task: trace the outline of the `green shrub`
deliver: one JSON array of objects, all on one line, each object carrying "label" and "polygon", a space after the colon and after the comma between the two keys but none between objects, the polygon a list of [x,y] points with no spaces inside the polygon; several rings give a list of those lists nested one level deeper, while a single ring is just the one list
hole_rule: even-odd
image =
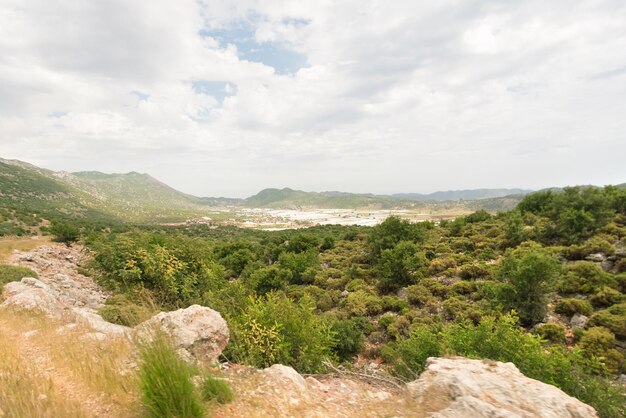
[{"label": "green shrub", "polygon": [[558,271],[558,263],[548,252],[536,245],[521,246],[514,250],[508,250],[501,264],[499,273],[501,278],[513,288],[507,300],[509,307],[515,309],[519,314],[520,320],[523,325],[532,325],[543,320],[547,311],[547,294]]},{"label": "green shrub", "polygon": [[402,241],[392,248],[386,249],[381,252],[377,267],[379,274],[379,287],[382,293],[387,293],[396,291],[402,287],[417,283],[418,279],[422,277],[428,262],[423,253],[419,252],[416,244],[408,241]]},{"label": "green shrub", "polygon": [[234,393],[226,381],[209,375],[207,375],[203,381],[200,388],[203,400],[211,402],[216,402],[219,404],[225,404],[231,402],[234,398]]},{"label": "green shrub", "polygon": [[[99,309],[98,313],[107,321],[113,323],[132,327],[150,318],[157,310],[156,306],[152,303],[144,299],[142,304],[132,300],[132,296],[123,294],[119,294],[111,296],[107,299],[104,306]],[[135,300],[141,300],[141,298],[135,298]]]},{"label": "green shrub", "polygon": [[333,346],[333,350],[340,361],[350,361],[364,349],[364,335],[360,325],[360,321],[353,319],[335,321],[332,325],[332,330],[337,337]]},{"label": "green shrub", "polygon": [[262,297],[249,298],[242,312],[227,315],[232,338],[225,352],[226,357],[238,363],[242,363],[258,367],[268,367],[276,363],[289,365],[302,373],[317,373],[324,370],[324,359],[334,359],[335,335],[328,321],[314,313],[314,302],[305,297],[298,304],[280,293],[270,293]]},{"label": "green shrub", "polygon": [[590,318],[589,325],[592,326],[601,326],[609,329],[616,335],[622,339],[626,338],[626,303],[622,303],[620,304],[611,306],[607,309],[597,312]]},{"label": "green shrub", "polygon": [[626,296],[617,290],[606,286],[601,288],[598,292],[590,297],[590,302],[596,307],[607,307],[612,305],[617,304],[625,300]]},{"label": "green shrub", "polygon": [[557,290],[562,294],[574,294],[578,293],[587,294],[591,294],[605,286],[616,287],[616,281],[614,277],[600,268],[597,263],[586,261],[578,261],[568,267],[567,274],[558,281]]},{"label": "green shrub", "polygon": [[[586,331],[579,341],[579,346],[585,356],[590,358],[594,357],[600,360],[605,366],[607,371],[611,373],[618,373],[622,370],[624,362],[624,356],[618,351],[614,349],[616,341],[615,335],[609,330],[603,327],[592,327]],[[597,373],[601,373],[604,370],[593,370]]]},{"label": "green shrub", "polygon": [[561,325],[553,323],[545,323],[547,324],[538,327],[535,332],[538,335],[543,339],[553,343],[563,343],[566,341],[565,328]]},{"label": "green shrub", "polygon": [[574,298],[564,298],[557,303],[555,307],[555,312],[569,317],[573,316],[574,314],[578,314],[582,315],[589,316],[593,313],[593,309],[591,305],[588,301]]},{"label": "green shrub", "polygon": [[36,272],[28,268],[19,266],[0,264],[0,294],[2,291],[3,285],[10,282],[14,281],[18,281],[25,277],[39,278]]},{"label": "green shrub", "polygon": [[155,418],[170,417],[189,418],[204,417],[204,408],[196,393],[191,379],[197,371],[178,357],[175,351],[164,335],[157,334],[151,343],[144,345],[141,349],[141,359],[139,371],[142,402],[146,416]]},{"label": "green shrub", "polygon": [[408,338],[384,346],[381,350],[381,354],[383,358],[388,364],[392,364],[395,374],[408,380],[416,379],[424,369],[427,358],[430,357],[440,356],[444,353],[438,333],[429,327],[422,326],[412,330]]},{"label": "green shrub", "polygon": [[466,295],[470,294],[476,290],[476,283],[474,282],[466,281],[462,280],[454,283],[449,287],[449,292],[454,294],[461,295]]},{"label": "green shrub", "polygon": [[80,231],[78,227],[72,224],[53,222],[48,231],[53,235],[55,241],[64,243],[69,244],[73,242],[77,241],[80,236]]},{"label": "green shrub", "polygon": [[423,306],[429,303],[433,298],[432,293],[425,286],[421,285],[414,285],[407,287],[407,299],[410,304],[414,305]]}]

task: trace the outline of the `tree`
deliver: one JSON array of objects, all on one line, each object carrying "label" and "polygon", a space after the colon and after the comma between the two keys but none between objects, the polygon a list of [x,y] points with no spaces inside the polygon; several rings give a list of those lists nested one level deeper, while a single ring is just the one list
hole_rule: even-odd
[{"label": "tree", "polygon": [[523,325],[530,326],[543,320],[547,310],[547,295],[550,290],[558,271],[558,263],[556,259],[537,244],[531,244],[507,251],[501,264],[499,273],[501,278],[510,286],[510,291],[505,297],[508,306],[515,309],[519,312],[520,321]]},{"label": "tree", "polygon": [[80,235],[80,231],[79,228],[72,224],[53,222],[50,228],[50,233],[55,236],[54,240],[57,242],[62,242],[68,245],[73,242],[77,241]]},{"label": "tree", "polygon": [[409,241],[402,241],[391,249],[386,249],[382,251],[378,265],[378,269],[380,276],[380,289],[384,292],[389,292],[397,290],[402,287],[414,284],[421,277],[428,262],[423,253],[419,252],[417,245]]}]

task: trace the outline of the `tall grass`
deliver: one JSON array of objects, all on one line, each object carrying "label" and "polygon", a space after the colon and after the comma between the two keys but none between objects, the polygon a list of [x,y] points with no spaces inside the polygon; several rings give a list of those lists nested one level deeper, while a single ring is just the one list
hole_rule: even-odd
[{"label": "tall grass", "polygon": [[79,418],[87,416],[82,409],[80,403],[57,395],[53,382],[49,379],[40,375],[37,365],[22,358],[19,354],[21,348],[14,336],[7,333],[5,327],[0,327],[0,417],[24,418],[45,417],[74,417]]},{"label": "tall grass", "polygon": [[155,333],[151,342],[145,343],[141,348],[140,383],[143,404],[146,417],[155,418],[169,417],[186,418],[204,417],[205,408],[197,394],[191,378],[198,373],[196,369],[179,358],[168,339],[161,333]]}]

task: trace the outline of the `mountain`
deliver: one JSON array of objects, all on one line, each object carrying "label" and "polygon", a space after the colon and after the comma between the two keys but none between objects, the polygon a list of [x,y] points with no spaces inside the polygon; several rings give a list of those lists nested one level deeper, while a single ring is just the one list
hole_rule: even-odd
[{"label": "mountain", "polygon": [[119,221],[142,222],[164,221],[189,217],[200,216],[202,212],[201,199],[180,192],[147,175],[134,172],[123,174],[107,174],[96,172],[80,172],[76,173],[58,172],[40,168],[22,161],[0,159],[0,205],[3,211],[13,213],[13,217],[18,215],[54,219],[70,218],[94,221]]},{"label": "mountain", "polygon": [[363,208],[374,209],[384,209],[401,208],[406,206],[406,202],[400,201],[389,196],[379,196],[368,194],[357,194],[341,192],[307,192],[285,188],[281,189],[269,188],[261,191],[255,195],[245,199],[245,205],[249,207],[274,208],[285,208],[289,209],[300,208],[326,208],[349,209]]},{"label": "mountain", "polygon": [[533,190],[517,189],[471,189],[469,190],[441,191],[428,194],[412,193],[401,193],[393,194],[392,197],[403,200],[418,201],[447,201],[470,200],[477,200],[517,195],[525,195],[531,193]]},{"label": "mountain", "polygon": [[227,207],[234,209],[245,207],[283,209],[343,209],[386,210],[395,209],[416,211],[424,214],[454,216],[482,209],[493,212],[513,209],[528,191],[520,189],[483,189],[440,192],[425,194],[411,193],[390,195],[359,194],[335,191],[309,192],[287,188],[269,188],[245,199],[198,197],[183,193],[144,173],[107,174],[95,171],[69,172],[54,172],[25,162],[0,158],[0,236],[18,227],[26,228],[37,223],[37,219],[43,218],[49,220],[70,218],[75,220],[116,222],[155,223],[171,222],[206,216],[208,208]]}]

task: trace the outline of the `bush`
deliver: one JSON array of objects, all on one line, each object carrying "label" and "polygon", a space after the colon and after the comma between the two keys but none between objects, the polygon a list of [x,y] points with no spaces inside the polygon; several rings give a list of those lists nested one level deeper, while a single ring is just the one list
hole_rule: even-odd
[{"label": "bush", "polygon": [[261,368],[277,363],[289,365],[302,373],[317,373],[324,370],[324,359],[334,359],[333,349],[336,343],[330,322],[314,314],[314,303],[305,297],[297,304],[283,294],[271,293],[262,297],[250,298],[240,314],[231,314],[227,316],[231,333],[231,339],[225,353],[226,357],[238,363],[242,363]]},{"label": "bush", "polygon": [[402,287],[413,284],[422,276],[428,261],[424,255],[418,251],[417,245],[408,241],[402,241],[393,248],[383,250],[380,255],[380,259],[377,268],[380,276],[379,285],[380,290],[385,293],[396,291]]},{"label": "bush", "polygon": [[617,304],[625,300],[626,296],[617,290],[609,287],[604,287],[595,294],[590,297],[590,302],[596,307],[607,307],[612,305]]},{"label": "bush", "polygon": [[333,350],[340,361],[350,361],[364,349],[364,336],[359,323],[360,321],[353,319],[343,320],[335,321],[332,326],[332,330],[338,338],[336,338]]},{"label": "bush", "polygon": [[626,303],[623,303],[611,306],[607,309],[597,312],[591,317],[589,324],[591,326],[601,326],[607,328],[620,338],[626,338]]},{"label": "bush", "polygon": [[434,298],[431,292],[427,288],[422,285],[413,285],[408,287],[407,288],[407,300],[410,304],[414,305],[423,306],[429,303]]},{"label": "bush", "polygon": [[53,222],[50,227],[49,231],[54,237],[54,241],[69,244],[78,240],[80,233],[79,228],[72,224]]},{"label": "bush", "polygon": [[202,383],[200,389],[202,394],[203,400],[211,402],[216,402],[220,404],[225,404],[231,402],[234,398],[234,393],[226,381],[214,377],[210,375],[207,375]]},{"label": "bush", "polygon": [[537,245],[530,245],[526,247],[519,247],[514,250],[507,250],[505,257],[502,261],[500,268],[500,277],[510,285],[513,290],[507,300],[509,307],[515,309],[519,314],[520,320],[523,325],[532,325],[543,320],[547,311],[547,293],[551,290],[551,285],[558,271],[558,263],[551,255]]},{"label": "bush", "polygon": [[573,316],[574,314],[578,314],[582,315],[589,316],[593,313],[593,309],[591,305],[588,301],[574,298],[564,298],[557,303],[555,307],[555,312],[569,317]]},{"label": "bush", "polygon": [[538,327],[535,333],[543,339],[553,343],[563,343],[566,341],[565,328],[561,325],[553,323],[545,323],[547,324]]},{"label": "bush", "polygon": [[196,393],[191,378],[196,374],[196,370],[180,359],[166,337],[157,333],[151,343],[144,345],[141,349],[141,361],[139,371],[142,401],[146,416],[155,418],[170,417],[189,418],[204,417],[204,408]]},{"label": "bush", "polygon": [[146,297],[135,294],[135,300],[139,300],[143,299],[142,304],[132,300],[130,295],[118,294],[110,297],[106,300],[105,305],[97,312],[107,321],[113,323],[132,327],[148,319],[159,310],[150,299],[149,301]]},{"label": "bush", "polygon": [[[586,331],[579,341],[579,346],[585,356],[589,358],[597,357],[605,366],[607,371],[611,373],[618,373],[622,370],[624,362],[624,356],[614,348],[616,341],[615,335],[610,331],[603,327],[592,327]],[[602,373],[603,370],[594,370],[598,373]]]},{"label": "bush", "polygon": [[10,282],[14,281],[18,281],[25,277],[30,277],[39,278],[36,272],[28,268],[19,266],[9,265],[0,264],[0,294],[2,291],[3,285]]},{"label": "bush", "polygon": [[569,267],[566,276],[560,280],[557,289],[562,294],[574,294],[578,293],[587,294],[591,294],[605,286],[616,287],[616,281],[614,277],[600,268],[596,263],[587,261],[578,261]]}]

